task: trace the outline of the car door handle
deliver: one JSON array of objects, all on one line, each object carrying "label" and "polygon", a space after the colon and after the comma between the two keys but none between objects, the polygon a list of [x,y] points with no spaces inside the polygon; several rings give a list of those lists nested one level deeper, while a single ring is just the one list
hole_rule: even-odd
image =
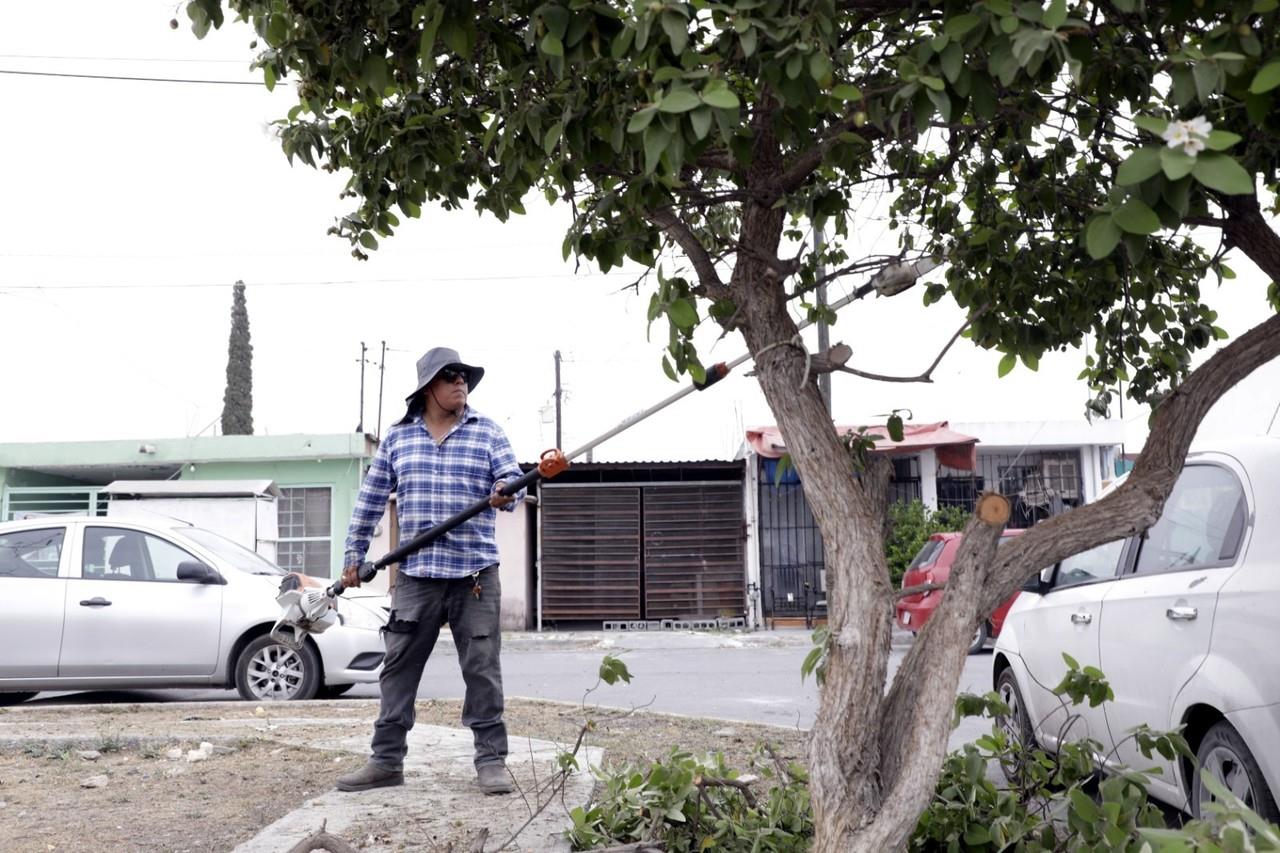
[{"label": "car door handle", "polygon": [[80,606],[89,607],[99,607],[110,606],[112,602],[99,596],[91,599],[80,600]]},{"label": "car door handle", "polygon": [[1167,608],[1166,615],[1168,619],[1176,621],[1190,621],[1196,619],[1198,615],[1198,609],[1191,606],[1181,605],[1178,605]]},{"label": "car door handle", "polygon": [[1078,612],[1071,615],[1071,621],[1075,624],[1090,624],[1092,621],[1092,614],[1087,612]]}]

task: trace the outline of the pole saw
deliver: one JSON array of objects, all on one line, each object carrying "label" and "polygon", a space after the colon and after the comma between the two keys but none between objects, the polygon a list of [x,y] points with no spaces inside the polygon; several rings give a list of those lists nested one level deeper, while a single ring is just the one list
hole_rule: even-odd
[{"label": "pole saw", "polygon": [[[271,632],[272,639],[294,649],[300,648],[307,633],[320,633],[337,622],[335,604],[346,588],[341,576],[328,587],[305,586],[297,575],[290,574],[281,583],[277,598],[283,612]],[[609,430],[566,454],[557,449],[550,449],[541,454],[538,465],[513,482],[505,483],[497,494],[511,497],[541,479],[550,479],[567,469],[571,461],[692,393],[709,388],[752,357],[749,352],[731,361],[718,363],[707,369],[704,381],[694,382],[654,405],[630,416]],[[487,496],[414,537],[375,561],[362,563],[357,574],[362,584],[372,580],[378,572],[427,546],[451,530],[489,508]],[[866,284],[828,307],[834,312],[873,291],[891,295],[907,288],[923,275],[940,265],[930,258],[912,263],[902,263],[883,269]],[[797,325],[798,332],[812,324],[806,319]]]}]

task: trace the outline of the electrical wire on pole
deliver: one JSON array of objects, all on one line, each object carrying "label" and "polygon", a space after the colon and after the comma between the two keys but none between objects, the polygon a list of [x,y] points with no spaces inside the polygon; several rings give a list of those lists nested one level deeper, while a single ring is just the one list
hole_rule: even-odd
[{"label": "electrical wire on pole", "polygon": [[356,430],[357,433],[364,433],[364,428],[363,420],[364,408],[365,366],[367,362],[366,357],[367,347],[365,342],[361,341],[360,346],[360,356],[359,360],[360,368],[359,418]]},{"label": "electrical wire on pole", "polygon": [[378,418],[375,435],[380,441],[382,422],[382,412],[385,366],[386,343],[384,339],[381,343],[381,352],[379,366]]}]

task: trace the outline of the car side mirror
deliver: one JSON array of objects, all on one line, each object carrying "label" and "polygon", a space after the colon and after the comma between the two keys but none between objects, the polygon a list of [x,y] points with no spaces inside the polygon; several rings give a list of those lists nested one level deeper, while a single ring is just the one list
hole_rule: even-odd
[{"label": "car side mirror", "polygon": [[177,567],[177,580],[202,584],[222,584],[222,578],[218,573],[204,563],[194,560],[187,560],[179,563]]},{"label": "car side mirror", "polygon": [[1042,595],[1051,590],[1054,567],[1049,567],[1042,570],[1028,579],[1021,587],[1022,591],[1031,592]]}]

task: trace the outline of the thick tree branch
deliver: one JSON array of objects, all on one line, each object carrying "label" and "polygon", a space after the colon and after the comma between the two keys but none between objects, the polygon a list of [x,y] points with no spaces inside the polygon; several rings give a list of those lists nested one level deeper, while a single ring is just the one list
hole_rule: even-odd
[{"label": "thick tree branch", "polygon": [[883,138],[885,134],[878,128],[867,125],[859,127],[856,111],[835,123],[824,132],[821,139],[811,147],[800,153],[773,183],[772,187],[780,196],[798,189],[821,164],[828,150],[838,142],[840,134],[857,128],[858,134],[869,142]]},{"label": "thick tree branch", "polygon": [[1039,523],[1001,549],[998,560],[992,564],[984,594],[979,602],[980,612],[987,613],[1020,587],[1030,573],[1102,544],[1145,530],[1158,519],[1163,505],[1181,471],[1193,437],[1206,413],[1226,392],[1259,367],[1280,355],[1280,315],[1273,316],[1225,346],[1195,371],[1159,404],[1139,462],[1124,483],[1107,497]]},{"label": "thick tree branch", "polygon": [[728,295],[728,290],[722,281],[708,252],[686,223],[669,210],[656,210],[648,212],[648,217],[661,228],[679,245],[691,262],[698,276],[699,282],[711,298],[722,298]]},{"label": "thick tree branch", "polygon": [[1261,211],[1257,196],[1221,196],[1218,203],[1228,214],[1224,230],[1231,243],[1236,246],[1267,275],[1274,281],[1280,281],[1280,236],[1272,229]]}]

